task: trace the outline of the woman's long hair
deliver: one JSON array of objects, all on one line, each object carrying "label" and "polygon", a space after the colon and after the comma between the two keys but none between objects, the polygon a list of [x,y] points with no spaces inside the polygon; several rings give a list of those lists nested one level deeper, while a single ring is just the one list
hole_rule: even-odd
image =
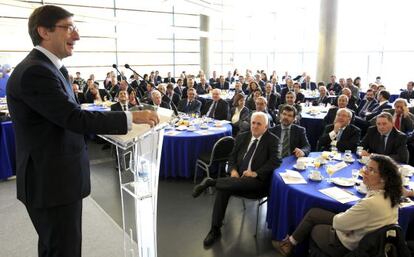
[{"label": "woman's long hair", "polygon": [[388,156],[376,154],[371,154],[370,159],[374,161],[378,164],[378,168],[381,179],[384,181],[384,192],[385,190],[384,196],[385,198],[389,197],[391,201],[391,208],[397,205],[401,202],[402,190],[402,181],[398,166],[395,161]]}]

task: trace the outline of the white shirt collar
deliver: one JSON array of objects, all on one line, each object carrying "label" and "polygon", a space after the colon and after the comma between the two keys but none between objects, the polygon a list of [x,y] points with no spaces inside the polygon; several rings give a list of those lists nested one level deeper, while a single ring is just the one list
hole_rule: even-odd
[{"label": "white shirt collar", "polygon": [[39,45],[33,47],[38,50],[47,56],[50,60],[57,68],[58,69],[60,69],[63,65],[62,61],[55,55],[45,48]]}]

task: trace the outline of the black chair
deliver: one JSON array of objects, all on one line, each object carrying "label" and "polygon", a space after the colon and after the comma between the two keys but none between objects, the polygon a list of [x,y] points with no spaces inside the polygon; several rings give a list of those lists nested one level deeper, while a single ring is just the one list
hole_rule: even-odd
[{"label": "black chair", "polygon": [[357,248],[353,251],[344,256],[345,257],[409,257],[411,256],[406,242],[404,234],[401,229],[397,224],[390,224],[392,225],[387,225],[379,229],[364,236],[359,243]]},{"label": "black chair", "polygon": [[257,202],[256,217],[256,221],[255,232],[254,237],[257,237],[258,226],[260,215],[260,207],[267,202],[268,193],[256,197],[244,196],[246,197],[236,196],[237,197],[241,198],[243,206],[243,209],[246,210],[246,202],[245,204],[246,199],[248,200],[252,200],[256,202]]},{"label": "black chair", "polygon": [[[197,159],[194,174],[194,183],[196,183],[198,167],[199,167],[206,172],[206,176],[210,178],[210,169],[213,164],[217,163],[221,164],[226,163],[232,150],[234,146],[234,138],[230,136],[225,136],[217,141],[214,145],[212,151],[210,152],[200,154],[199,158]],[[219,171],[220,173],[220,166]]]}]

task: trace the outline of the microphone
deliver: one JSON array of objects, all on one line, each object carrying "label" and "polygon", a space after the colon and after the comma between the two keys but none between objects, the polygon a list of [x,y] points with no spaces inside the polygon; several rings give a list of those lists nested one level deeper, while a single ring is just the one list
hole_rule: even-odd
[{"label": "microphone", "polygon": [[[171,107],[174,112],[175,115],[178,116],[178,111],[177,107],[172,100],[171,98],[170,101]],[[135,70],[131,68],[129,64],[125,64],[124,66],[125,68],[130,70],[135,74],[141,78],[144,79],[141,75],[138,74]],[[167,95],[166,94],[158,89],[154,84],[155,91],[156,90],[161,93],[161,94],[163,97]],[[168,99],[168,96],[167,97]]]}]

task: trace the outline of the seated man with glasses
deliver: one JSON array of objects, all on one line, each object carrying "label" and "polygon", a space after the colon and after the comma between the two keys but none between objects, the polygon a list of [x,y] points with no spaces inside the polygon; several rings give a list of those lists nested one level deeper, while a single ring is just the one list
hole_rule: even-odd
[{"label": "seated man with glasses", "polygon": [[272,173],[280,164],[279,139],[274,135],[268,131],[268,119],[267,115],[261,112],[255,112],[251,118],[251,128],[249,132],[242,133],[238,135],[235,141],[235,145],[230,155],[228,169],[231,177],[221,178],[216,180],[209,177],[205,178],[200,184],[195,186],[193,190],[193,197],[197,197],[210,186],[215,186],[216,190],[216,197],[213,210],[212,222],[210,231],[204,240],[204,246],[209,247],[217,241],[221,234],[220,230],[223,220],[229,199],[233,195],[251,198],[258,198],[268,194]]}]

